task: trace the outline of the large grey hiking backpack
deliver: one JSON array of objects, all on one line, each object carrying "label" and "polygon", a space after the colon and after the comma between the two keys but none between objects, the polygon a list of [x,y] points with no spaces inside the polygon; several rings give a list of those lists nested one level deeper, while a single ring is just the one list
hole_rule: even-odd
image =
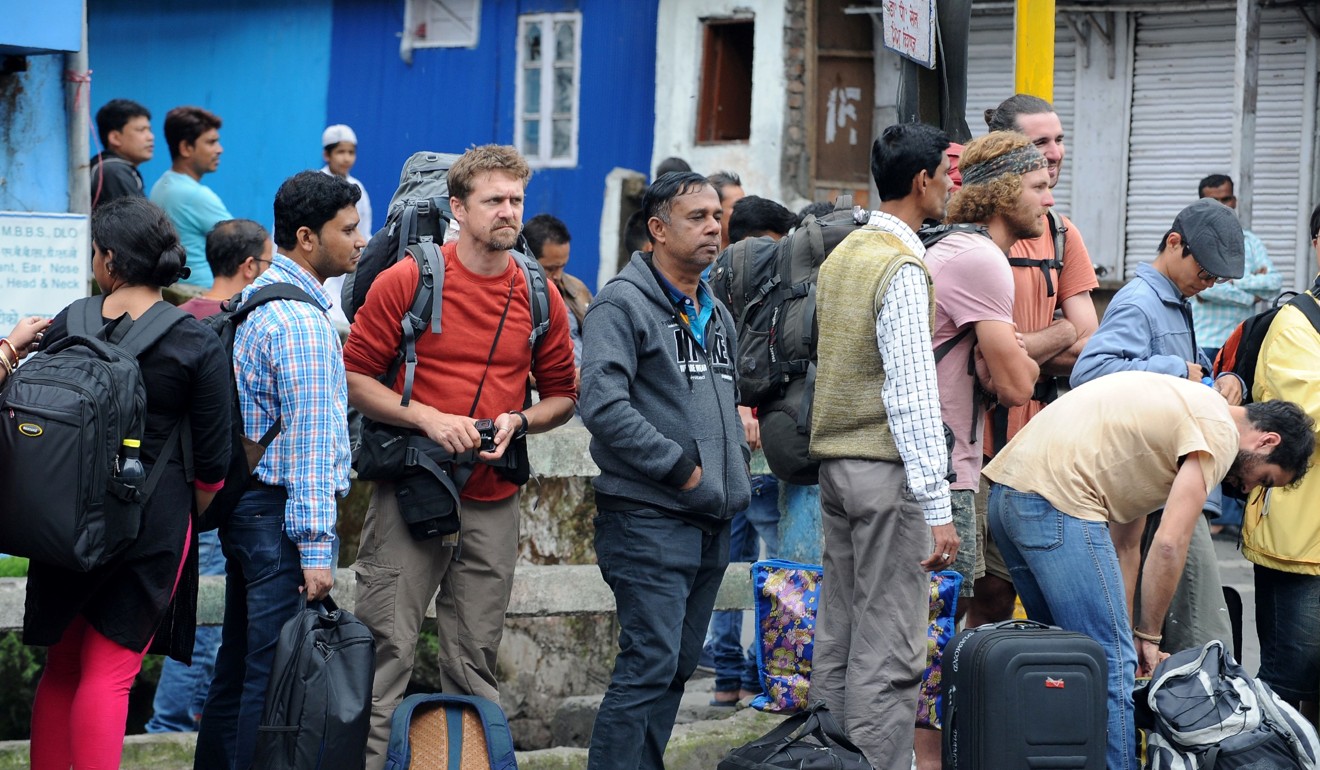
[{"label": "large grey hiking backpack", "polygon": [[1264,683],[1250,677],[1225,649],[1222,641],[1214,640],[1202,647],[1180,651],[1158,664],[1149,685],[1136,693],[1139,726],[1147,715],[1154,721],[1148,737],[1146,767],[1151,770],[1315,770],[1320,753],[1320,742],[1313,727]]}]

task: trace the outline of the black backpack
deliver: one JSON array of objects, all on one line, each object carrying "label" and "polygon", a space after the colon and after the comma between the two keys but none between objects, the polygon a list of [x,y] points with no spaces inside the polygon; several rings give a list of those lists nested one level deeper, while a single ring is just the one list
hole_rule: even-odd
[{"label": "black backpack", "polygon": [[143,507],[179,445],[184,421],[175,425],[144,483],[130,483],[119,477],[123,441],[143,438],[146,396],[138,358],[188,315],[166,302],[158,302],[134,322],[122,317],[103,326],[101,295],[75,301],[67,311],[68,336],[39,351],[10,376],[0,394],[0,458],[0,484],[5,496],[4,515],[0,515],[0,551],[71,570],[88,571],[107,563],[138,538]]},{"label": "black backpack", "polygon": [[1048,224],[1054,248],[1054,258],[1044,260],[1019,257],[1008,257],[1009,266],[1018,267],[1036,267],[1042,270],[1046,283],[1048,297],[1054,297],[1056,293],[1051,270],[1063,270],[1067,228],[1060,215],[1055,212],[1052,208],[1048,208],[1047,213]]},{"label": "black backpack", "polygon": [[237,326],[245,320],[251,312],[262,305],[275,300],[286,300],[306,302],[320,308],[319,303],[295,284],[281,282],[264,285],[240,304],[240,294],[225,302],[220,312],[207,318],[203,322],[218,335],[228,361],[231,389],[231,458],[224,484],[205,511],[199,513],[195,527],[199,532],[217,529],[225,523],[250,485],[257,465],[266,450],[282,430],[282,420],[277,418],[259,441],[254,442],[245,435],[232,363],[234,342]]},{"label": "black backpack", "polygon": [[1246,319],[1235,328],[1217,354],[1213,367],[1215,377],[1229,371],[1242,378],[1244,385],[1242,404],[1251,403],[1257,364],[1263,343],[1271,325],[1283,306],[1290,305],[1301,311],[1311,323],[1316,332],[1320,335],[1320,306],[1310,292],[1297,293],[1285,292],[1276,299],[1273,307]]},{"label": "black backpack", "polygon": [[[841,242],[869,220],[869,212],[851,205],[851,196],[839,196],[834,211],[819,219],[810,216],[790,235],[777,241],[767,237],[746,239],[730,246],[717,258],[710,282],[713,290],[735,318],[738,344],[739,403],[757,408],[763,451],[771,471],[777,478],[795,484],[810,485],[818,482],[819,461],[809,458],[811,414],[816,373],[816,287],[820,265]],[[944,225],[922,229],[920,236],[927,247],[956,232],[984,232],[983,228],[967,225]]]},{"label": "black backpack", "polygon": [[283,625],[277,644],[262,717],[258,727],[252,767],[267,770],[361,770],[365,765],[365,748],[370,725],[371,695],[375,664],[373,634],[365,624],[327,598],[309,605]]}]

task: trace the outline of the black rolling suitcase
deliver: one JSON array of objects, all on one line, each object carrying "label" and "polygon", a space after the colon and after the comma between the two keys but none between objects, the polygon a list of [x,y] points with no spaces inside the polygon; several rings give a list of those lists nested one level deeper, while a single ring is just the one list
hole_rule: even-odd
[{"label": "black rolling suitcase", "polygon": [[996,770],[1012,768],[1106,770],[1107,664],[1101,646],[1088,636],[1029,621],[1009,621],[962,631],[949,642],[944,655],[944,688],[943,767],[947,770]]}]

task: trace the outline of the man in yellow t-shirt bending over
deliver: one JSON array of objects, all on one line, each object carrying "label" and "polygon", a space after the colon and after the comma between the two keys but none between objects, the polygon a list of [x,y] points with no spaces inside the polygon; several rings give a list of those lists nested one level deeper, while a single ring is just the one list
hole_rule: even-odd
[{"label": "man in yellow t-shirt bending over", "polygon": [[[1082,385],[1049,406],[1025,426],[982,472],[993,483],[989,503],[989,523],[1029,618],[1089,635],[1103,646],[1108,663],[1108,770],[1136,770],[1132,693],[1136,668],[1148,675],[1161,656],[1159,630],[1182,571],[1192,530],[1209,491],[1224,480],[1243,489],[1291,485],[1305,473],[1315,442],[1311,420],[1297,405],[1282,401],[1235,407],[1206,385],[1156,373],[1119,372]],[[1141,583],[1141,618],[1129,617],[1140,559],[1140,542],[1147,515],[1165,509],[1148,556]]]}]

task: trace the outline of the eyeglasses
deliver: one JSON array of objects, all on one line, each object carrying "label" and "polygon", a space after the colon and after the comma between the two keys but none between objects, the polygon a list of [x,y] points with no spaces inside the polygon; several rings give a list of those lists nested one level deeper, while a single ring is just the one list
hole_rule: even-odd
[{"label": "eyeglasses", "polygon": [[1205,269],[1198,260],[1192,257],[1199,269],[1197,276],[1198,279],[1204,282],[1211,282],[1222,285],[1232,280],[1232,278],[1216,276]]}]

